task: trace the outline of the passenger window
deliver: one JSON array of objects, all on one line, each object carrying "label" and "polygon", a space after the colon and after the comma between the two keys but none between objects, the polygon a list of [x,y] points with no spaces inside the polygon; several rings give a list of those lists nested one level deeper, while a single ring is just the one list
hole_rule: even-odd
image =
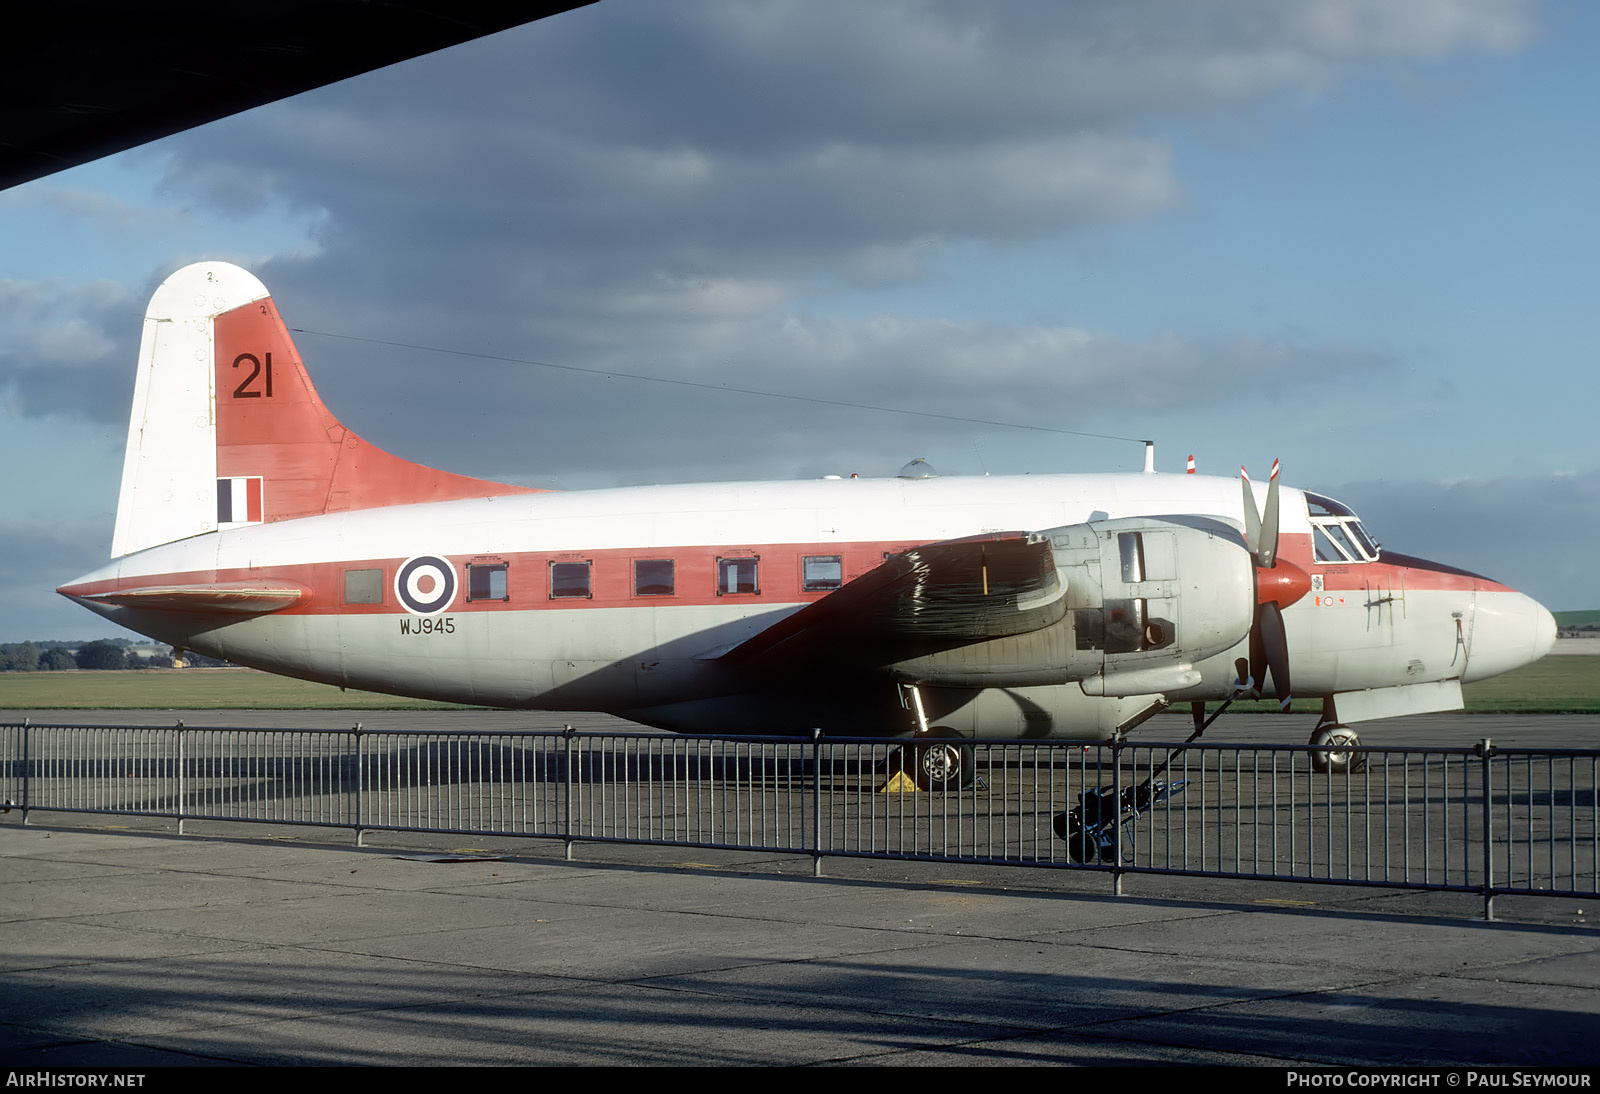
[{"label": "passenger window", "polygon": [[739,558],[721,558],[717,559],[718,573],[717,595],[749,594],[758,596],[759,590],[757,579],[757,557],[743,557]]},{"label": "passenger window", "polygon": [[672,596],[675,591],[675,580],[674,561],[669,559],[635,560],[634,565],[634,596]]},{"label": "passenger window", "polygon": [[550,562],[550,595],[551,599],[562,598],[591,598],[591,564],[588,560],[580,562]]},{"label": "passenger window", "polygon": [[467,597],[468,601],[485,600],[508,601],[508,563],[481,564],[469,563],[467,567]]},{"label": "passenger window", "polygon": [[381,604],[383,600],[383,569],[370,569],[348,570],[344,572],[344,604]]},{"label": "passenger window", "polygon": [[843,584],[842,575],[842,556],[805,556],[802,560],[802,592],[829,591],[839,588]]}]

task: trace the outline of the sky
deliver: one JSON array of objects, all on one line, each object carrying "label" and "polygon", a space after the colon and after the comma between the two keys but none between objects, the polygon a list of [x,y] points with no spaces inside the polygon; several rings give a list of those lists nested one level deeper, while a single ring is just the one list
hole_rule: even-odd
[{"label": "sky", "polygon": [[325,402],[347,426],[399,456],[475,476],[560,489],[831,474],[891,475],[914,456],[949,474],[1139,470],[1148,437],[1162,472],[1234,473],[1282,459],[1285,481],[1350,503],[1384,546],[1491,575],[1560,610],[1600,607],[1600,460],[1595,441],[1600,167],[1600,7],[1572,0],[1247,0],[970,3],[603,2],[349,80],[0,193],[0,640],[99,638],[111,626],[53,592],[108,557],[143,309],[161,279],[188,262],[221,258],[249,267],[273,293]]}]

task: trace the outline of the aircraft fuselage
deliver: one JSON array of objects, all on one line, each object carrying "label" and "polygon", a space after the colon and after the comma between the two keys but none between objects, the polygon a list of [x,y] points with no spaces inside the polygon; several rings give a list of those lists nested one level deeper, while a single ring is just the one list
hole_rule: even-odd
[{"label": "aircraft fuselage", "polygon": [[[873,673],[741,672],[716,656],[912,547],[982,532],[1054,529],[1120,518],[1183,515],[1237,522],[1238,484],[1214,477],[1128,474],[727,483],[516,495],[335,513],[208,533],[127,555],[61,590],[117,622],[175,645],[271,671],[353,688],[489,706],[614,712],[671,728],[883,734],[909,729],[890,680]],[[1314,591],[1284,610],[1298,695],[1397,689],[1414,704],[1419,684],[1450,689],[1543,655],[1549,615],[1528,597],[1495,582],[1416,560],[1325,563],[1314,558],[1304,495],[1285,489],[1279,554],[1311,575]],[[1142,658],[1143,664],[1191,663],[1201,679],[1186,686],[1111,696],[1088,695],[1081,679],[997,688],[931,687],[932,716],[965,735],[1008,736],[1033,733],[1102,738],[1157,696],[1172,701],[1225,699],[1233,687],[1246,636],[1196,662],[1181,623],[1173,657]],[[119,590],[260,582],[264,578],[299,586],[305,595],[290,607],[263,616],[147,609],[105,599]],[[426,576],[455,586],[441,605],[442,585],[408,590],[400,570],[419,559]],[[1116,670],[1119,654],[1110,652],[1101,671]],[[1063,574],[1070,594],[1084,579]]]}]

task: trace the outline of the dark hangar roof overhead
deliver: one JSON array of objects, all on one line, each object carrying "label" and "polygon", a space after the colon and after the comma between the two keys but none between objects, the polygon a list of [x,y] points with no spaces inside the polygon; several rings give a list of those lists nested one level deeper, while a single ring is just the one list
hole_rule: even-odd
[{"label": "dark hangar roof overhead", "polygon": [[28,6],[11,21],[0,48],[0,190],[317,87],[593,2],[589,0],[280,0],[257,4],[178,2],[135,3],[127,0],[67,0]]}]

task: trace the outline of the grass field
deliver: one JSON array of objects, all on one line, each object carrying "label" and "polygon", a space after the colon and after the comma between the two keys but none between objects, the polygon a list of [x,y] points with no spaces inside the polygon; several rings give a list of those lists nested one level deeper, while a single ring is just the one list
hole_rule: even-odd
[{"label": "grass field", "polygon": [[[442,703],[400,698],[289,679],[245,668],[208,669],[0,673],[0,709],[469,709]],[[1464,687],[1467,712],[1600,713],[1600,656],[1552,656],[1510,674]],[[1234,711],[1276,710],[1276,703],[1236,703]],[[1314,714],[1321,708],[1317,700],[1295,703],[1295,710]]]},{"label": "grass field", "polygon": [[1569,656],[1551,656],[1509,674],[1464,686],[1468,712],[1539,712],[1572,713],[1600,712],[1600,656]]},{"label": "grass field", "polygon": [[0,673],[0,709],[469,709],[448,704],[396,697],[286,678],[244,668],[38,672],[30,673]]},{"label": "grass field", "polygon": [[[1538,662],[1502,676],[1464,686],[1465,709],[1469,713],[1600,713],[1600,656],[1564,655],[1547,657]],[[1275,701],[1238,702],[1230,709],[1242,713],[1269,713],[1278,710]],[[1293,711],[1314,714],[1321,710],[1320,700],[1295,700]]]}]

